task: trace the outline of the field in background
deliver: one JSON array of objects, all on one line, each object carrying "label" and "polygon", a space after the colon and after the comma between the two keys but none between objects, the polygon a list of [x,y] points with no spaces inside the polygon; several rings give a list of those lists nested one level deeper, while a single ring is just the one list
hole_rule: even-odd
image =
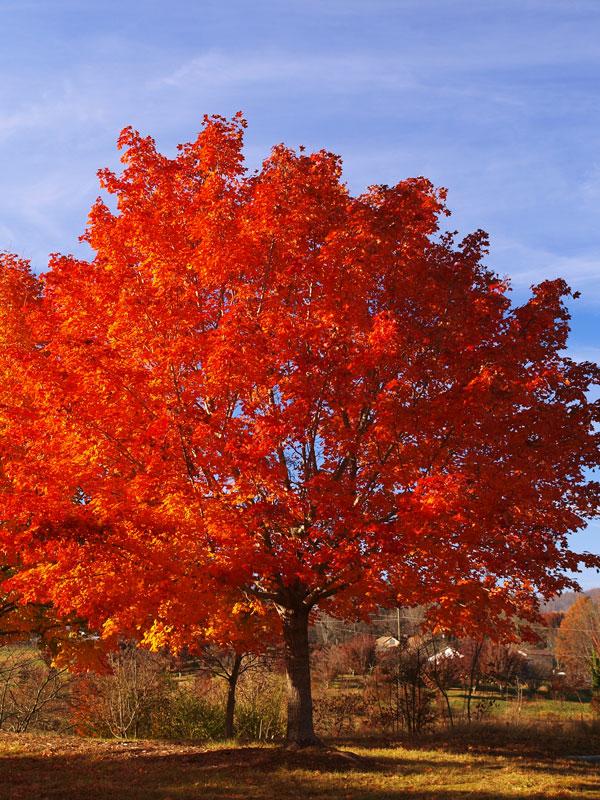
[{"label": "field in background", "polygon": [[[471,720],[475,723],[499,723],[505,726],[526,724],[541,725],[560,723],[592,723],[596,718],[591,707],[591,693],[584,690],[552,695],[545,689],[530,692],[524,687],[521,692],[510,686],[503,692],[492,686],[481,688],[473,692],[470,701]],[[364,676],[341,675],[327,688],[321,690],[321,695],[332,699],[351,696],[359,697],[364,690],[366,683]],[[463,687],[455,687],[447,690],[454,723],[459,726],[467,721],[467,693]],[[447,708],[442,696],[438,695],[436,704],[436,718],[431,727],[442,735],[444,730],[449,727]],[[357,715],[352,722],[349,716],[342,730],[348,732],[351,728],[364,735],[368,728],[368,720]]]},{"label": "field in background", "polygon": [[[503,695],[500,691],[488,690],[474,693],[471,699],[472,711],[475,718],[479,715],[485,719],[512,722],[542,722],[555,720],[568,721],[591,721],[594,717],[591,708],[589,693],[581,692],[579,697],[572,695],[567,699],[560,697],[552,698],[543,693],[537,692],[531,693],[525,692],[520,696],[513,690]],[[449,690],[452,710],[458,720],[464,715],[466,697],[463,689],[457,688]]]}]

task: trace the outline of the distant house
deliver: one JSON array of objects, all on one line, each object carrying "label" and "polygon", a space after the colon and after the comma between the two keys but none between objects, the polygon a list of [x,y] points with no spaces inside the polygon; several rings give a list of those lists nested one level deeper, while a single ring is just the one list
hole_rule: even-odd
[{"label": "distant house", "polygon": [[462,654],[457,650],[449,646],[443,650],[429,657],[428,661],[432,663],[438,663],[447,659],[464,658],[463,654]]},{"label": "distant house", "polygon": [[555,674],[556,664],[556,660],[553,652],[546,649],[527,648],[527,650],[518,650],[520,656],[525,659],[528,670],[541,678],[546,679]]},{"label": "distant house", "polygon": [[376,649],[382,650],[394,648],[399,647],[400,643],[398,639],[390,635],[384,635],[377,638],[375,643]]}]

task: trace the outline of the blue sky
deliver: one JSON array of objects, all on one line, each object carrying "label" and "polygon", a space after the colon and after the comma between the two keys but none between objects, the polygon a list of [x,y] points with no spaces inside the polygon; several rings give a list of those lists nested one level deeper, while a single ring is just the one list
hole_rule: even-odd
[{"label": "blue sky", "polygon": [[[203,114],[244,112],[248,118],[247,157],[256,166],[275,142],[332,150],[343,156],[347,183],[357,193],[370,183],[392,183],[407,176],[424,175],[449,189],[450,226],[465,233],[480,226],[491,234],[490,266],[512,278],[516,300],[521,299],[529,285],[546,277],[563,276],[583,295],[573,306],[572,354],[600,362],[600,0],[220,0],[121,0],[0,0],[0,248],[21,253],[42,270],[51,251],[76,252],[89,206],[98,193],[95,170],[118,164],[114,141],[127,123],[153,136],[166,153],[197,134]],[[578,548],[600,552],[600,523],[573,539]],[[583,577],[584,586],[600,585],[600,577],[594,572]]]}]

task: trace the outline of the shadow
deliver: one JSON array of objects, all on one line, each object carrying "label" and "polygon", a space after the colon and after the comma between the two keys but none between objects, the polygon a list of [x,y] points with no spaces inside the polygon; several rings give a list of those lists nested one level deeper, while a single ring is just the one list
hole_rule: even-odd
[{"label": "shadow", "polygon": [[399,738],[394,740],[378,738],[360,739],[335,739],[336,745],[366,749],[378,749],[388,747],[402,747],[408,749],[453,754],[466,754],[491,757],[500,757],[520,760],[524,758],[547,760],[566,760],[576,762],[579,756],[593,758],[600,755],[600,722],[566,723],[550,726],[541,726],[533,724],[486,723],[457,725],[453,728],[426,733],[414,738]]},{"label": "shadow", "polygon": [[[358,755],[332,750],[286,750],[282,748],[250,747],[215,749],[164,747],[156,743],[141,743],[129,747],[85,742],[78,751],[75,744],[68,752],[60,752],[60,740],[54,751],[8,753],[0,758],[0,800],[272,800],[308,800],[312,798],[356,800],[507,800],[514,797],[506,762],[476,756],[467,763],[455,758],[422,758],[396,748],[391,754]],[[529,789],[525,795],[530,800],[550,800],[567,795],[574,800],[589,800],[600,797],[600,782],[597,765],[573,762],[534,764],[525,759],[514,765],[520,771],[530,771]],[[539,778],[544,791],[537,791],[535,773],[546,773]]]}]

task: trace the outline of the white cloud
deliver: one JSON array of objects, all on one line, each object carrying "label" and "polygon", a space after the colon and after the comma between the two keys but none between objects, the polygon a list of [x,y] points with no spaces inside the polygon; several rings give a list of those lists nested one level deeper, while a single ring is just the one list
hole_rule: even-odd
[{"label": "white cloud", "polygon": [[313,85],[335,85],[339,88],[347,87],[354,90],[358,84],[375,81],[379,86],[386,84],[395,89],[414,88],[417,84],[401,58],[375,57],[351,52],[332,55],[290,55],[282,52],[239,54],[234,55],[218,50],[209,50],[184,62],[176,69],[160,78],[149,81],[149,88],[198,86],[217,87],[234,87],[252,84],[270,84],[279,83],[297,87],[292,81],[299,81]]},{"label": "white cloud", "polygon": [[7,108],[8,103],[3,102],[3,109],[0,113],[0,140],[30,130],[46,130],[58,127],[73,127],[78,125],[99,124],[105,120],[106,114],[102,105],[97,102],[96,92],[87,93],[84,88],[70,82],[50,92],[46,92],[27,103],[18,106],[13,110]]},{"label": "white cloud", "polygon": [[597,206],[598,200],[600,200],[600,163],[595,163],[590,168],[582,184],[581,189],[584,199]]},{"label": "white cloud", "polygon": [[600,365],[600,347],[590,345],[590,346],[578,344],[577,345],[569,346],[566,351],[566,354],[575,361],[580,362],[589,361]]},{"label": "white cloud", "polygon": [[600,252],[594,252],[570,255],[561,255],[548,250],[534,248],[519,242],[498,239],[493,241],[489,260],[495,270],[509,276],[512,286],[518,290],[524,290],[547,279],[564,278],[573,290],[581,292],[584,301],[595,304],[600,303]]},{"label": "white cloud", "polygon": [[[220,48],[208,49],[182,61],[176,68],[159,78],[150,81],[151,86],[181,87],[199,82],[217,86],[243,86],[260,83],[269,84],[300,80],[316,85],[356,86],[356,82],[374,81],[379,86],[388,84],[397,90],[418,85],[422,78],[433,87],[443,86],[450,74],[479,73],[488,77],[497,70],[512,70],[518,73],[525,68],[599,62],[600,57],[595,34],[580,27],[577,48],[573,48],[568,33],[568,19],[561,24],[536,26],[534,38],[529,25],[517,30],[511,22],[500,17],[497,21],[495,36],[476,36],[476,29],[465,39],[463,48],[448,47],[416,28],[402,37],[394,51],[381,52],[371,46],[357,49],[331,47],[314,51],[281,49],[236,51]],[[496,83],[491,90],[502,103],[520,103],[509,90],[505,91]],[[469,93],[473,88],[449,88],[450,92]],[[471,23],[478,23],[463,2],[463,13],[467,12]],[[359,3],[356,10],[364,12],[364,5]],[[381,3],[381,14],[385,16],[385,3]],[[319,11],[325,11],[319,2]],[[389,24],[399,24],[397,19]]]}]

